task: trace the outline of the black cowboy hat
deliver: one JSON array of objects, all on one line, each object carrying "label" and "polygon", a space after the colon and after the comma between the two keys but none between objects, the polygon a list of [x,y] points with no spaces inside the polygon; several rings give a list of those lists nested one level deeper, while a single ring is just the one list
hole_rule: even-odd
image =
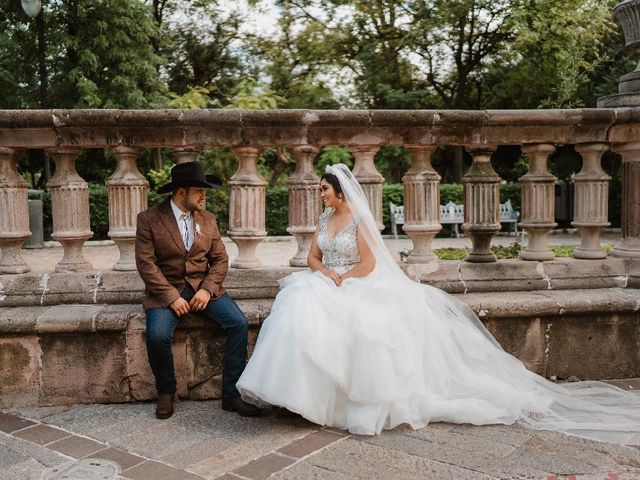
[{"label": "black cowboy hat", "polygon": [[177,188],[196,187],[207,188],[222,187],[222,181],[214,175],[205,175],[203,167],[201,163],[197,161],[187,162],[176,165],[171,169],[171,181],[159,189],[157,193],[167,193],[176,190]]}]

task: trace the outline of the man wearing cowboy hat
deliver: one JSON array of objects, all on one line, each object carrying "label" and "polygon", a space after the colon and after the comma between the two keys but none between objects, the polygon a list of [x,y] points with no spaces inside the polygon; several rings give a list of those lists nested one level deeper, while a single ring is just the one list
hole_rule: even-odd
[{"label": "man wearing cowboy hat", "polygon": [[200,162],[188,162],[174,166],[171,171],[171,181],[160,189],[159,193],[173,192],[171,198],[138,214],[135,250],[137,269],[145,285],[145,298],[143,304],[146,316],[146,340],[149,362],[155,377],[158,394],[156,417],[162,419],[172,416],[176,383],[172,353],[173,333],[179,319],[188,313],[199,312],[222,327],[226,335],[223,370],[222,408],[246,416],[257,415],[260,410],[241,399],[235,385],[246,364],[248,324],[242,312],[226,292],[222,284],[228,269],[228,259],[214,215],[205,209],[206,189],[222,185],[216,177],[206,175]]}]

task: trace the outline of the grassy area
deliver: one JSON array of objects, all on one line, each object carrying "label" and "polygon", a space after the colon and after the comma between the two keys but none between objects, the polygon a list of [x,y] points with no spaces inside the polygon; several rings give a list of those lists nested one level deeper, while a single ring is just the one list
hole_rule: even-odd
[{"label": "grassy area", "polygon": [[[515,242],[507,246],[493,246],[491,249],[498,259],[516,259],[522,249],[522,245],[518,242]],[[464,248],[443,248],[434,250],[435,255],[441,260],[463,260],[468,254],[470,249]],[[573,255],[576,245],[555,245],[550,247],[557,258],[570,257]],[[608,254],[613,248],[613,244],[607,243],[602,245],[602,250]]]}]

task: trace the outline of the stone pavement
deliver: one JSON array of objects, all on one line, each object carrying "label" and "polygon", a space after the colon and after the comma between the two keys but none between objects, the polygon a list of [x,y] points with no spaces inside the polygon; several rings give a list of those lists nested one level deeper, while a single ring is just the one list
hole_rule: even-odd
[{"label": "stone pavement", "polygon": [[[258,246],[256,252],[265,267],[288,266],[289,259],[296,255],[297,245],[294,237],[268,237],[266,241],[261,242]],[[118,259],[118,248],[110,242],[88,242],[83,249],[83,253],[86,259],[90,261],[96,271],[109,270]],[[57,262],[62,258],[63,252],[61,247],[36,249],[22,249],[22,256],[33,272],[52,272]],[[433,242],[433,248],[456,248],[471,247],[471,240],[465,236],[458,238],[436,238]],[[406,237],[397,239],[386,238],[385,242],[391,252],[399,259],[399,252],[404,249],[412,249],[412,241]],[[549,245],[580,245],[580,237],[576,234],[549,235]],[[501,235],[493,238],[492,245],[509,245],[518,240],[522,242],[522,238],[509,235]],[[234,259],[238,254],[237,246],[229,238],[223,237],[230,260]],[[615,245],[620,239],[620,233],[607,233],[601,236],[601,241]]]},{"label": "stone pavement", "polygon": [[254,418],[245,418],[222,410],[218,401],[178,402],[175,415],[167,420],[155,420],[153,403],[145,403],[26,408],[0,414],[0,478],[4,480],[72,479],[184,480],[221,479],[227,480],[360,479],[528,479],[605,480],[640,479],[640,448],[603,443],[556,433],[527,430],[519,426],[474,426],[437,423],[415,431],[403,426],[374,437],[357,436],[331,429],[322,429],[299,418],[283,418],[272,413]]}]

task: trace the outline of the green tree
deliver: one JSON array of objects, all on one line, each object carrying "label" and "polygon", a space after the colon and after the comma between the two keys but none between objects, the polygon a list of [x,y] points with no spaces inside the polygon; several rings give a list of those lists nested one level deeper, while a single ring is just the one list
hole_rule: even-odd
[{"label": "green tree", "polygon": [[156,68],[161,60],[154,52],[150,42],[157,31],[148,8],[139,1],[127,0],[68,0],[54,3],[48,13],[51,19],[50,24],[58,27],[50,33],[51,41],[58,42],[58,56],[54,57],[51,79],[52,91],[50,96],[52,105],[69,108],[142,108],[162,105],[166,99],[159,93],[164,89],[156,74]]}]

